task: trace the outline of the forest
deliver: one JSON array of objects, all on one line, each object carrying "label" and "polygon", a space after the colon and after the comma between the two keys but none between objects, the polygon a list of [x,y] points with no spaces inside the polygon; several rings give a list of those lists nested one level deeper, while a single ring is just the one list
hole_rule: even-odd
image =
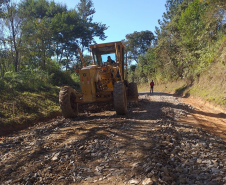
[{"label": "forest", "polygon": [[[89,44],[95,43],[94,37],[104,40],[106,37],[104,31],[108,28],[105,24],[94,22],[92,17],[95,12],[92,1],[90,0],[82,0],[77,5],[75,9],[67,9],[66,5],[57,4],[53,1],[50,2],[46,0],[26,0],[22,1],[18,4],[14,3],[10,1],[1,1],[1,17],[0,54],[0,63],[1,89],[8,87],[15,88],[18,86],[23,86],[30,83],[34,83],[38,88],[47,81],[54,85],[59,85],[66,84],[69,76],[71,75],[70,70],[74,71],[75,66],[78,67],[81,63],[77,48],[80,48],[82,52],[88,48]],[[84,56],[86,62],[90,63],[90,57]],[[41,79],[41,83],[34,82],[35,78]],[[69,71],[68,73],[62,71]]]},{"label": "forest", "polygon": [[136,61],[136,65],[130,67],[131,76],[137,81],[144,84],[152,79],[162,83],[176,80],[186,78],[194,79],[199,76],[208,69],[214,63],[219,63],[224,70],[226,68],[225,63],[226,52],[225,48],[226,40],[226,2],[222,0],[167,0],[165,5],[166,7],[166,12],[162,15],[162,20],[158,20],[159,26],[155,28],[155,33],[150,33],[144,40],[149,42],[140,41],[145,32],[136,32],[126,35],[130,57]]},{"label": "forest", "polygon": [[[82,52],[87,51],[89,45],[95,43],[95,36],[104,41],[106,37],[105,32],[107,25],[93,21],[93,14],[95,14],[95,9],[92,0],[80,0],[75,9],[69,9],[64,5],[58,4],[53,1],[41,0],[25,0],[17,4],[9,1],[1,1],[1,8],[0,63],[0,83],[1,89],[7,86],[20,86],[24,83],[29,83],[26,79],[30,74],[30,78],[37,78],[33,75],[38,75],[37,79],[49,80],[55,85],[60,85],[64,82],[58,78],[60,73],[66,79],[68,75],[76,78],[76,74],[73,74],[75,67],[79,67],[81,63],[77,49],[81,48]],[[161,82],[165,82],[172,81],[184,78],[192,78],[200,75],[204,71],[214,62],[219,62],[225,67],[224,49],[226,34],[226,4],[224,0],[167,0],[165,5],[166,10],[154,32],[148,30],[139,32],[128,33],[123,41],[127,49],[129,62],[135,61],[130,65],[129,74],[130,79],[139,83],[147,83],[151,78]],[[84,56],[87,64],[91,63],[89,56]]]},{"label": "forest", "polygon": [[[79,86],[79,76],[74,70],[81,67],[82,63],[78,51],[78,47],[82,51],[86,63],[91,65],[91,59],[87,53],[89,45],[95,43],[95,37],[104,41],[107,36],[104,32],[109,28],[106,24],[94,21],[95,8],[92,0],[81,0],[74,9],[69,9],[64,5],[46,0],[22,0],[18,3],[8,0],[0,0],[0,7],[0,99],[10,103],[4,104],[0,104],[0,117],[8,119],[14,112],[14,108],[17,112],[17,116],[24,113],[29,115],[36,112],[34,116],[45,116],[53,113],[59,111],[58,100],[59,86],[69,85],[75,88]],[[165,6],[166,10],[155,29],[154,34],[151,30],[137,31],[125,35],[124,43],[126,47],[129,64],[128,76],[130,81],[138,82],[138,85],[147,84],[153,79],[158,84],[168,84],[174,82],[179,84],[178,80],[185,80],[187,84],[180,86],[178,90],[184,90],[196,80],[204,76],[207,79],[199,82],[206,85],[201,88],[192,90],[200,93],[196,95],[204,95],[208,99],[213,99],[217,102],[226,105],[225,101],[222,103],[222,98],[226,97],[226,89],[225,85],[226,75],[226,0],[166,0]],[[216,93],[207,96],[206,87],[209,87],[209,81],[214,85],[216,80],[220,82],[208,90]],[[218,100],[213,96],[221,94]],[[212,74],[219,76],[215,79]],[[40,104],[36,103],[40,100]]]}]

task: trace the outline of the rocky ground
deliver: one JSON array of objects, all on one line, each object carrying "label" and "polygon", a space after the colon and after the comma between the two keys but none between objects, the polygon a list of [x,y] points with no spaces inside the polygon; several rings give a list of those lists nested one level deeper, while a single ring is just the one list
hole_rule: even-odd
[{"label": "rocky ground", "polygon": [[40,123],[31,128],[19,132],[18,134],[4,137],[0,142],[0,184],[23,184],[27,185],[38,184],[138,184],[146,185],[156,184],[195,184],[199,185],[206,184],[226,184],[226,143],[219,137],[201,128],[187,124],[185,120],[194,112],[198,112],[195,107],[186,103],[182,103],[182,99],[165,94],[154,94],[150,96],[144,93],[139,95],[139,101],[138,106],[129,103],[129,111],[127,115],[123,116],[116,115],[112,105],[105,104],[98,106],[81,107],[81,114],[75,119],[64,119],[60,117],[45,123]]}]

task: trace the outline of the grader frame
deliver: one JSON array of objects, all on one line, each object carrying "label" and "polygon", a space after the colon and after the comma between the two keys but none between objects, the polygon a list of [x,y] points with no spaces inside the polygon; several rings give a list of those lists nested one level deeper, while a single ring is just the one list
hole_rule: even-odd
[{"label": "grader frame", "polygon": [[[92,103],[105,102],[109,102],[113,100],[116,113],[122,115],[127,113],[127,99],[134,102],[138,103],[138,96],[137,87],[136,83],[128,83],[127,78],[127,73],[124,68],[125,66],[127,72],[127,60],[126,51],[124,46],[122,42],[112,42],[110,43],[91,45],[90,46],[91,55],[93,59],[93,65],[85,66],[84,60],[80,51],[79,51],[81,59],[83,63],[83,68],[79,70],[80,82],[82,94],[77,94],[73,88],[68,86],[62,87],[59,94],[59,100],[62,114],[65,118],[77,116],[78,112],[78,104]],[[103,61],[105,57],[110,54],[115,56],[115,64],[111,64]]]}]

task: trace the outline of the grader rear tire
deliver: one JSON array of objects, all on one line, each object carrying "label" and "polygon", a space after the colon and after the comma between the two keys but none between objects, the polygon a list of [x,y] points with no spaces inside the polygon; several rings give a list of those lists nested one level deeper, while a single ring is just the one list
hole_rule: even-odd
[{"label": "grader rear tire", "polygon": [[78,106],[76,102],[76,96],[75,91],[72,87],[68,86],[64,86],[66,87],[62,87],[59,94],[59,102],[62,114],[64,118],[69,118],[76,117],[78,114]]},{"label": "grader rear tire", "polygon": [[126,90],[123,82],[121,81],[119,82],[115,82],[114,85],[113,94],[114,102],[114,106],[117,114],[120,115],[125,115],[127,112],[127,103]]},{"label": "grader rear tire", "polygon": [[138,91],[137,84],[133,82],[131,82],[130,84],[129,82],[128,89],[128,95],[131,103],[132,102],[138,103]]}]

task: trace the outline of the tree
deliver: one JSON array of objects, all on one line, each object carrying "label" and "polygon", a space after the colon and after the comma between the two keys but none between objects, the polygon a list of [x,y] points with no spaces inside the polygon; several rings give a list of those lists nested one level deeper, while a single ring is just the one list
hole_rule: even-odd
[{"label": "tree", "polygon": [[[178,22],[178,28],[182,37],[183,42],[184,46],[190,49],[191,50],[197,50],[200,45],[200,42],[204,42],[200,39],[201,34],[202,35],[205,28],[205,25],[202,19],[202,17],[204,13],[206,10],[205,5],[204,3],[200,3],[199,0],[194,0],[194,2],[190,3],[189,4],[185,11],[182,13],[180,18]],[[201,46],[202,48],[203,46],[203,45]]]},{"label": "tree", "polygon": [[21,44],[21,33],[22,35],[21,28],[22,18],[20,17],[18,12],[18,8],[17,4],[13,3],[9,3],[8,5],[7,3],[7,12],[5,16],[5,23],[7,26],[9,32],[8,37],[8,42],[11,48],[11,53],[13,61],[14,69],[16,73],[18,71],[19,63],[19,52]]},{"label": "tree", "polygon": [[167,12],[165,13],[163,13],[163,18],[164,22],[172,21],[171,20],[175,17],[173,16],[177,15],[177,11],[179,6],[180,5],[184,2],[188,0],[167,0],[165,5]]},{"label": "tree", "polygon": [[5,48],[6,48],[5,44],[7,44],[3,41],[1,41],[0,44],[2,47],[0,49],[0,76],[3,77],[5,72],[7,71],[7,59],[11,58],[8,56],[9,54]]},{"label": "tree", "polygon": [[135,80],[135,73],[137,66],[135,65],[130,65],[128,72],[129,72],[128,76],[131,80],[133,83]]},{"label": "tree", "polygon": [[145,53],[154,41],[155,39],[154,34],[150,31],[146,30],[148,31],[135,32],[131,34],[127,34],[126,36],[126,40],[123,41],[125,45],[128,52],[128,58],[133,60],[137,62],[138,64],[138,58],[141,54],[145,54]]},{"label": "tree", "polygon": [[[82,50],[86,49],[91,43],[95,43],[95,37],[98,37],[104,40],[106,37],[104,32],[107,28],[105,24],[94,22],[92,17],[95,12],[92,1],[90,0],[81,0],[76,9],[68,10],[66,6],[57,4],[53,1],[43,0],[22,0],[19,4],[11,3],[5,3],[9,0],[0,1],[0,17],[3,31],[0,31],[0,72],[3,77],[4,72],[8,70],[17,72],[21,69],[41,67],[44,70],[48,70],[49,66],[52,66],[53,61],[63,65],[68,70],[76,61],[80,63],[78,56],[78,47],[82,47]],[[2,8],[6,8],[3,15],[2,12]],[[52,59],[56,56],[56,60]]]},{"label": "tree", "polygon": [[82,22],[83,31],[80,39],[79,44],[81,47],[82,53],[84,50],[84,48],[88,48],[89,45],[96,42],[95,41],[94,38],[97,37],[102,40],[105,40],[106,38],[104,31],[107,30],[108,27],[104,24],[93,22],[93,14],[96,12],[94,8],[93,9],[93,4],[92,0],[80,0],[80,3],[78,3],[77,8],[78,13],[82,21],[81,24]]},{"label": "tree", "polygon": [[[78,53],[77,48],[78,50],[78,41],[81,37],[83,31],[83,27],[81,25],[81,20],[78,15],[78,14],[75,10],[71,10],[67,12],[63,12],[62,14],[57,14],[53,19],[51,25],[53,33],[53,40],[54,40],[56,44],[56,48],[57,58],[57,60],[59,55],[59,59],[60,63],[63,59],[65,64],[69,65],[70,61],[74,60]],[[67,66],[66,69],[68,68]]]},{"label": "tree", "polygon": [[[31,0],[27,0],[21,2],[20,6],[21,14],[23,14],[26,19],[23,23],[22,30],[24,34],[23,38],[28,47],[25,50],[24,54],[27,54],[31,64],[36,67],[40,66],[44,69],[46,69],[46,65],[51,61],[51,59],[54,55],[54,49],[58,50],[56,40],[57,42],[57,33],[61,33],[62,28],[59,30],[60,25],[64,29],[64,24],[61,19],[63,15],[67,15],[68,13],[66,7],[59,4],[54,3],[54,1],[50,2],[43,0],[36,0],[38,1]],[[55,21],[58,15],[59,19],[57,20],[61,24],[56,27]],[[57,50],[57,55],[58,57],[59,52]]]},{"label": "tree", "polygon": [[0,18],[4,17],[5,13],[4,10],[5,12],[5,8],[6,6],[9,2],[9,0],[0,0]]},{"label": "tree", "polygon": [[[137,52],[129,53],[134,49],[128,49],[130,58],[138,58],[138,62],[136,70],[134,74],[136,79],[144,82],[148,77],[153,76],[159,80],[176,80],[179,78],[193,77],[198,75],[210,65],[217,53],[221,53],[225,45],[226,23],[225,25],[226,5],[225,0],[166,0],[166,11],[163,15],[161,20],[159,20],[159,27],[156,27],[155,33],[156,37],[152,45],[148,50],[141,54]],[[222,48],[218,49],[220,43]]]},{"label": "tree", "polygon": [[226,9],[226,4],[224,0],[211,0],[213,1],[208,1],[206,4],[206,11],[205,11],[203,16],[202,17],[202,21],[203,21],[205,25],[205,29],[202,40],[207,40],[210,42],[217,39],[218,36],[226,33],[225,29],[226,27],[225,21]]},{"label": "tree", "polygon": [[155,56],[158,62],[158,68],[157,72],[161,72],[161,76],[164,76],[164,78],[173,79],[171,78],[177,79],[178,77],[182,77],[183,75],[184,70],[189,62],[189,61],[184,60],[186,51],[184,51],[183,45],[180,38],[181,38],[181,34],[178,28],[178,22],[181,16],[181,15],[187,7],[188,5],[188,1],[190,0],[168,0],[166,4],[166,6],[167,12],[163,14],[163,21],[159,21],[160,28],[156,27],[156,31],[155,32],[157,36],[157,41],[155,49]]}]

